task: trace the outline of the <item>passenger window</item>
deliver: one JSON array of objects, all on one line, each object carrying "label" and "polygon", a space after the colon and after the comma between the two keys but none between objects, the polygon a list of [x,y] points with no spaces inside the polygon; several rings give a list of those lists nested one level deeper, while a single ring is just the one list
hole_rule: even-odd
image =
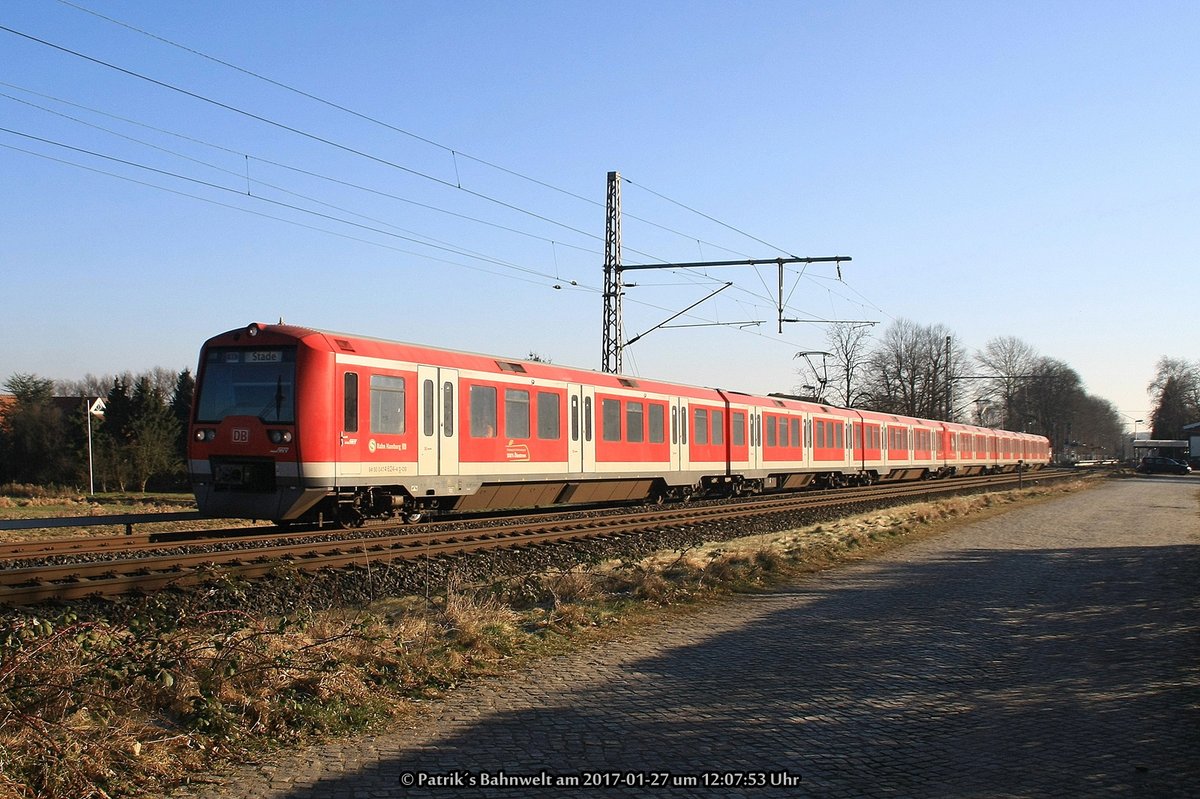
[{"label": "passenger window", "polygon": [[665,406],[657,403],[651,403],[648,408],[649,440],[652,443],[663,443],[665,440]]},{"label": "passenger window", "polygon": [[443,385],[443,433],[445,437],[453,437],[455,429],[454,402],[454,384],[447,380]]},{"label": "passenger window", "polygon": [[497,411],[497,391],[495,387],[491,386],[471,385],[469,396],[470,435],[475,438],[492,438],[496,437]]},{"label": "passenger window", "polygon": [[370,375],[370,411],[371,415],[370,432],[382,434],[402,434],[406,431],[405,422],[405,379],[401,377],[394,377],[382,375]]},{"label": "passenger window", "polygon": [[578,396],[571,396],[571,415],[570,419],[571,431],[571,441],[578,441],[580,436],[580,413]]},{"label": "passenger window", "polygon": [[724,443],[724,412],[715,410],[712,413],[712,444],[716,445],[720,445]]},{"label": "passenger window", "polygon": [[344,375],[344,418],[343,431],[348,432],[358,432],[358,374],[347,371]]},{"label": "passenger window", "polygon": [[436,406],[435,387],[432,380],[424,380],[422,384],[423,424],[423,435],[428,436],[433,436],[435,432],[436,412]]},{"label": "passenger window", "polygon": [[708,411],[704,409],[695,409],[694,414],[694,423],[693,440],[696,445],[706,445],[708,442]]},{"label": "passenger window", "polygon": [[560,438],[560,403],[558,394],[549,392],[538,392],[537,397],[538,438],[545,440],[556,440]]},{"label": "passenger window", "polygon": [[626,403],[626,440],[633,443],[638,443],[643,442],[645,438],[644,421],[644,412],[643,403],[630,401]]},{"label": "passenger window", "polygon": [[505,389],[505,436],[514,439],[528,439],[530,431],[530,396],[528,390]]},{"label": "passenger window", "polygon": [[732,434],[734,446],[741,446],[745,445],[746,417],[744,413],[736,412],[732,416]]},{"label": "passenger window", "polygon": [[602,421],[602,429],[601,433],[603,440],[613,442],[621,441],[621,431],[620,427],[621,417],[620,401],[613,399],[603,399],[601,403]]},{"label": "passenger window", "polygon": [[773,447],[777,445],[777,431],[775,417],[768,417],[764,415],[764,425],[766,432],[766,446]]},{"label": "passenger window", "polygon": [[593,440],[593,402],[591,397],[586,397],[584,401],[584,440],[589,442]]}]

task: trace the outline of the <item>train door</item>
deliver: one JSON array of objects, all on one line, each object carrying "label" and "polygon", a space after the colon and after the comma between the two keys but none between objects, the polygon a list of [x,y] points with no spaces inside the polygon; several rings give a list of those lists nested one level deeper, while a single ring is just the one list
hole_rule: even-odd
[{"label": "train door", "polygon": [[680,408],[682,401],[678,398],[672,398],[669,403],[670,423],[669,441],[670,445],[670,463],[669,470],[673,472],[681,472],[684,468],[684,459],[686,451],[682,444],[680,430],[680,420],[683,413]]},{"label": "train door", "polygon": [[580,385],[569,385],[567,391],[568,413],[568,455],[567,472],[573,474],[580,474],[594,469],[595,461],[594,446],[592,440],[592,426],[589,418],[594,397],[594,390]]},{"label": "train door", "polygon": [[337,408],[339,436],[335,452],[333,467],[334,486],[355,485],[361,473],[363,457],[362,453],[363,439],[361,432],[360,376],[358,372],[348,368],[344,368],[338,371],[340,376],[336,385],[335,409]]},{"label": "train door", "polygon": [[420,433],[418,439],[418,472],[422,475],[457,475],[459,471],[458,447],[459,433],[457,429],[458,411],[458,371],[430,366],[418,366],[418,380],[420,387],[418,405],[418,417],[420,421]]},{"label": "train door", "polygon": [[690,471],[690,453],[688,443],[689,421],[689,409],[687,401],[681,398],[676,398],[672,404],[672,459],[675,469],[680,472]]},{"label": "train door", "polygon": [[[596,472],[596,451],[595,440],[598,433],[595,420],[595,388],[590,386],[576,386],[572,389],[577,391],[580,403],[580,439],[578,443],[578,449],[574,446],[576,442],[572,441],[572,470],[582,473]],[[578,460],[578,470],[576,466],[576,456]]]},{"label": "train door", "polygon": [[746,411],[748,419],[748,427],[746,437],[748,448],[748,470],[758,470],[764,467],[764,463],[761,449],[763,418],[761,410],[755,407],[748,407]]}]

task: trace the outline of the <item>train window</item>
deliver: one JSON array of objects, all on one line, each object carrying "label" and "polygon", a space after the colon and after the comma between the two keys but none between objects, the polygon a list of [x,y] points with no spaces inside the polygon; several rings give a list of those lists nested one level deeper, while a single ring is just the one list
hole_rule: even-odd
[{"label": "train window", "polygon": [[781,417],[779,420],[779,443],[781,447],[791,447],[789,432],[788,419]]},{"label": "train window", "polygon": [[724,443],[724,415],[723,411],[714,410],[712,413],[712,436],[711,440],[713,445],[719,445]]},{"label": "train window", "polygon": [[732,442],[734,446],[741,446],[745,445],[745,433],[746,421],[745,414],[741,412],[734,412],[732,415]]},{"label": "train window", "polygon": [[394,377],[382,375],[370,375],[370,429],[372,433],[391,434],[402,434],[406,431],[405,418],[405,379],[401,377]]},{"label": "train window", "polygon": [[826,429],[827,425],[824,420],[815,420],[814,425],[815,430],[814,439],[814,448],[821,449],[826,447]]},{"label": "train window", "polygon": [[347,371],[344,375],[344,419],[343,430],[347,432],[357,432],[358,428],[358,374]]},{"label": "train window", "polygon": [[584,440],[590,442],[593,438],[593,403],[591,397],[585,397],[584,402]]},{"label": "train window", "polygon": [[764,415],[763,419],[763,423],[766,433],[766,440],[765,445],[769,447],[773,447],[777,445],[777,434],[775,418]]},{"label": "train window", "polygon": [[672,406],[671,413],[671,444],[674,445],[678,443],[678,408]]},{"label": "train window", "polygon": [[528,439],[530,435],[530,398],[529,391],[520,389],[505,389],[505,436],[514,439]]},{"label": "train window", "polygon": [[580,429],[579,418],[580,414],[579,405],[579,396],[572,396],[570,402],[570,415],[571,437],[571,441],[578,441],[580,436]]},{"label": "train window", "polygon": [[422,388],[423,418],[423,435],[428,436],[433,436],[435,432],[436,416],[436,402],[434,381],[428,379],[423,381]]},{"label": "train window", "polygon": [[548,440],[556,440],[560,438],[560,408],[559,395],[551,392],[537,392],[537,435],[539,439]]},{"label": "train window", "polygon": [[454,384],[449,381],[443,382],[443,433],[445,437],[453,437],[455,429],[455,421]]},{"label": "train window", "polygon": [[801,447],[800,424],[800,420],[796,418],[790,419],[791,437],[792,447]]},{"label": "train window", "polygon": [[652,443],[663,443],[665,440],[665,406],[657,403],[651,403],[648,408],[648,429],[649,441]]},{"label": "train window", "polygon": [[621,441],[620,417],[621,413],[619,400],[611,399],[602,399],[601,404],[601,434],[604,441]]},{"label": "train window", "polygon": [[694,421],[693,440],[696,445],[706,445],[708,442],[708,410],[698,408],[694,410]]},{"label": "train window", "polygon": [[470,436],[477,438],[492,438],[496,437],[497,411],[497,390],[494,386],[471,385],[469,395]]},{"label": "train window", "polygon": [[628,401],[626,405],[625,419],[626,423],[626,441],[638,443],[645,441],[644,407],[642,402]]},{"label": "train window", "polygon": [[275,347],[270,349],[214,348],[205,351],[202,376],[196,387],[196,422],[215,423],[230,415],[252,415],[271,423],[291,423],[295,421],[294,389],[296,365],[295,347]]},{"label": "train window", "polygon": [[688,428],[687,409],[685,405],[681,411],[681,419],[682,423],[680,431],[680,440],[681,444],[686,445],[688,442]]}]

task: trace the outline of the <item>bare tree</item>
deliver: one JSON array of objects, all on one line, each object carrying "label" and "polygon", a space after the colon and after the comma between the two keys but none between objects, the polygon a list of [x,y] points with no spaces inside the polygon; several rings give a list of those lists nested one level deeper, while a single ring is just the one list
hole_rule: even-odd
[{"label": "bare tree", "polygon": [[871,396],[869,407],[882,411],[926,418],[953,420],[957,415],[958,401],[963,390],[955,384],[954,373],[968,359],[965,349],[953,343],[954,339],[944,325],[923,326],[906,319],[898,319],[884,331],[882,338],[869,357],[866,387]]},{"label": "bare tree", "polygon": [[867,368],[870,339],[870,328],[866,325],[847,322],[839,322],[831,325],[827,334],[827,347],[830,354],[830,368],[828,387],[834,402],[845,407],[855,407],[860,405],[868,398],[863,378]]},{"label": "bare tree", "polygon": [[1017,408],[1018,399],[1021,389],[1030,378],[1038,359],[1036,351],[1029,345],[1014,336],[1002,336],[990,340],[974,357],[981,374],[991,378],[983,383],[980,395],[985,406],[978,409],[977,415],[982,417],[986,415],[990,425],[1020,430],[1024,420]]}]

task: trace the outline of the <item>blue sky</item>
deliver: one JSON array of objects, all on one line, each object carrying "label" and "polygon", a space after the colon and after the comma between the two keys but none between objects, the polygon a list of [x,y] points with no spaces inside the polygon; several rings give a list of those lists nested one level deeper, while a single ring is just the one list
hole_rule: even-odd
[{"label": "blue sky", "polygon": [[[157,367],[194,368],[198,346],[209,335],[254,321],[277,321],[512,356],[535,352],[562,364],[599,368],[605,175],[621,172],[625,263],[848,255],[841,282],[829,265],[787,271],[788,316],[803,318],[943,323],[972,352],[997,336],[1015,336],[1078,370],[1090,392],[1113,402],[1130,421],[1149,417],[1146,387],[1159,357],[1196,358],[1194,257],[1199,247],[1200,4],[1089,2],[294,2],[288,3],[11,0],[0,11],[0,37],[0,240],[0,380],[20,371],[58,379]],[[656,331],[626,350],[626,372],[750,391],[790,391],[798,382],[794,352],[825,348],[824,325],[774,326],[775,268],[637,273],[623,308],[628,338],[643,332],[731,279],[736,286],[698,308],[689,322],[765,321],[757,327],[717,326]],[[347,113],[202,57],[210,56],[358,113]],[[65,52],[51,44],[184,90],[206,101]]]}]

